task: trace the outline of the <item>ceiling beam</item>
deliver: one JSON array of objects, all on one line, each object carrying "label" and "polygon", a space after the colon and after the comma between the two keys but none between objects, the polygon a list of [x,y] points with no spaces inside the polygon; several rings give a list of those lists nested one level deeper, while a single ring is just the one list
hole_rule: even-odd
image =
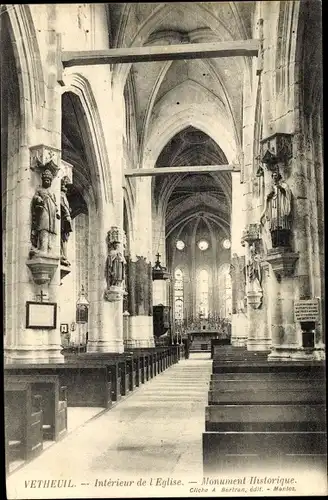
[{"label": "ceiling beam", "polygon": [[232,164],[227,164],[223,165],[215,165],[193,166],[185,166],[163,167],[158,167],[150,169],[127,169],[123,172],[125,177],[141,177],[146,176],[169,175],[183,173],[190,173],[194,174],[210,172],[240,172],[240,166]]},{"label": "ceiling beam", "polygon": [[248,39],[244,40],[229,41],[210,43],[184,43],[176,45],[156,46],[148,46],[86,51],[62,51],[62,63],[64,67],[81,66],[105,64],[130,63],[176,60],[197,59],[218,57],[253,56],[257,56],[260,48],[260,41],[256,39]]}]

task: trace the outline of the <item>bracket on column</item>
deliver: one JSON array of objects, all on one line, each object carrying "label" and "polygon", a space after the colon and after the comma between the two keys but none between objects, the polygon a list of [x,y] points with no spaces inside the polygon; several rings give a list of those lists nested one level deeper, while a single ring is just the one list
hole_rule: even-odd
[{"label": "bracket on column", "polygon": [[30,147],[30,166],[31,170],[36,171],[40,171],[47,167],[51,171],[54,177],[56,176],[60,169],[58,166],[60,161],[60,150],[56,148],[42,144],[37,145]]},{"label": "bracket on column", "polygon": [[269,250],[265,260],[270,263],[279,283],[282,277],[291,277],[294,273],[296,262],[299,257],[299,252],[292,252],[287,250],[283,247],[279,248],[280,247]]}]

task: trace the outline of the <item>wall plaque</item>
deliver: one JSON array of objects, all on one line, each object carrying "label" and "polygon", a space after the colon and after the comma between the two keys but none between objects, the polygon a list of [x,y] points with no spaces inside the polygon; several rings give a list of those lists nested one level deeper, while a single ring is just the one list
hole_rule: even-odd
[{"label": "wall plaque", "polygon": [[26,304],[26,328],[41,329],[56,329],[57,317],[57,304],[48,302],[39,302],[28,301]]},{"label": "wall plaque", "polygon": [[308,300],[298,300],[294,301],[294,311],[295,321],[304,322],[319,321],[319,298]]}]

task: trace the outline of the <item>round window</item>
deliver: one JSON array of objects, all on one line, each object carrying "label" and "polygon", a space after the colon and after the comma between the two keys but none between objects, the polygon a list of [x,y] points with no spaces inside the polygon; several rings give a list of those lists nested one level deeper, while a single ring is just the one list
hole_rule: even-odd
[{"label": "round window", "polygon": [[180,240],[176,242],[176,248],[179,250],[183,250],[185,247],[185,243],[181,240]]},{"label": "round window", "polygon": [[206,240],[202,240],[198,242],[198,248],[202,251],[204,251],[208,249],[209,245],[209,244]]},{"label": "round window", "polygon": [[228,249],[230,249],[231,245],[231,243],[229,239],[225,239],[222,243],[223,248]]}]

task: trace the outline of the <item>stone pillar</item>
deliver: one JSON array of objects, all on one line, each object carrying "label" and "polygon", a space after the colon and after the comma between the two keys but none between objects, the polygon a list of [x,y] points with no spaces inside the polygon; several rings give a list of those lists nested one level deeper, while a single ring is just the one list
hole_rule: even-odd
[{"label": "stone pillar", "polygon": [[[8,135],[8,193],[6,249],[8,249],[7,256],[6,296],[7,302],[5,350],[5,358],[10,362],[28,363],[62,361],[59,317],[55,328],[28,328],[26,322],[26,312],[27,302],[40,300],[58,305],[60,278],[59,258],[60,254],[60,223],[57,218],[52,228],[53,234],[52,250],[45,255],[29,255],[31,247],[31,201],[41,182],[39,171],[34,167],[44,166],[60,168],[61,128],[61,110],[60,95],[57,88],[58,67],[57,62],[56,5],[46,5],[46,20],[38,34],[38,38],[42,41],[44,49],[41,56],[44,65],[42,81],[33,80],[33,74],[28,78],[20,78],[20,83],[25,82],[19,89],[20,106],[22,113],[12,129],[15,133]],[[52,180],[51,191],[55,195],[58,208],[60,203],[60,178],[57,174]],[[42,112],[34,107],[33,97],[35,87],[43,91]],[[36,58],[35,67],[40,68],[40,60]],[[38,317],[36,323],[41,324],[42,318]],[[21,63],[17,58],[16,67]],[[20,66],[19,73],[25,72]],[[23,32],[22,39],[26,42]],[[18,39],[15,43],[22,43]],[[31,57],[29,52],[26,57]]]},{"label": "stone pillar", "polygon": [[241,237],[245,219],[244,198],[244,186],[240,181],[240,174],[232,171],[232,202],[231,225],[231,269],[232,291],[232,330],[231,343],[235,346],[241,347],[246,345],[247,337],[247,319],[245,303],[245,280],[244,276],[245,260],[245,251],[241,244]]},{"label": "stone pillar", "polygon": [[[124,351],[123,336],[123,309],[124,279],[123,234],[123,230],[113,225],[102,239],[93,232],[93,236],[89,239],[95,243],[90,246],[90,257],[91,267],[93,262],[93,278],[91,272],[92,266],[89,273],[90,278],[89,282],[90,290],[89,294],[90,308],[90,325],[87,352],[110,352],[121,353]],[[89,224],[89,228],[99,230],[97,223],[91,219]],[[103,231],[99,231],[99,235],[103,235]],[[101,228],[104,228],[104,220]],[[96,269],[95,273],[95,263],[97,263]],[[93,254],[96,248],[95,256]]]},{"label": "stone pillar", "polygon": [[[294,316],[294,302],[297,285],[294,274],[295,266],[299,266],[300,253],[297,244],[298,238],[302,243],[302,237],[298,230],[299,225],[297,211],[297,204],[295,204],[295,184],[293,174],[292,146],[291,137],[287,134],[275,134],[267,138],[262,139],[262,159],[267,165],[267,177],[268,181],[265,199],[268,200],[268,196],[274,187],[273,180],[278,178],[277,173],[282,176],[279,181],[275,181],[277,189],[284,188],[284,192],[290,192],[291,206],[290,215],[291,229],[283,230],[288,233],[287,240],[278,242],[274,240],[274,233],[271,226],[271,237],[264,223],[262,234],[268,234],[266,254],[264,258],[271,266],[269,291],[271,304],[272,344],[272,351],[269,355],[269,359],[289,359],[298,349],[300,345],[300,336],[297,331]],[[282,215],[278,215],[281,219],[279,223],[281,227],[286,225],[286,218]],[[277,199],[282,203],[283,195]],[[305,227],[301,221],[302,233]],[[277,232],[282,234],[282,229]]]},{"label": "stone pillar", "polygon": [[[8,335],[6,339],[5,355],[8,362],[18,362],[23,363],[63,361],[63,357],[60,353],[61,347],[58,312],[60,276],[60,223],[59,218],[53,218],[54,225],[50,235],[52,248],[45,251],[36,249],[31,252],[32,246],[31,240],[32,232],[32,214],[36,212],[31,209],[32,199],[42,184],[41,175],[53,175],[50,190],[55,198],[59,217],[60,209],[60,178],[58,174],[60,159],[60,152],[56,148],[41,146],[32,147],[29,151],[24,148],[18,164],[16,194],[14,192],[16,221],[13,225],[16,235],[13,251],[18,253],[17,258],[11,262],[13,279],[15,275],[15,295],[10,300],[10,309],[7,316],[11,324],[7,324]],[[46,303],[54,303],[57,310],[57,319],[55,328],[47,328],[37,327],[41,322],[41,318],[37,319],[35,323],[27,325],[27,302],[43,302],[46,309]],[[20,168],[23,164],[28,165],[33,168]],[[45,327],[50,327],[49,323],[44,323]],[[50,234],[45,229],[46,237]]]},{"label": "stone pillar", "polygon": [[243,235],[243,240],[246,250],[246,288],[247,304],[248,326],[248,331],[247,350],[258,351],[269,350],[271,346],[271,334],[268,321],[269,305],[268,294],[271,293],[269,286],[268,275],[268,265],[263,262],[263,243],[260,236],[260,224],[255,223],[247,226]]},{"label": "stone pillar", "polygon": [[105,153],[108,157],[111,168],[110,173],[110,185],[103,186],[99,184],[97,204],[89,205],[89,239],[90,243],[89,254],[89,290],[88,299],[90,303],[89,314],[89,334],[87,352],[107,352],[120,353],[124,352],[123,333],[123,313],[124,275],[111,282],[109,278],[109,257],[117,251],[119,261],[124,255],[123,206],[123,184],[122,179],[124,167],[123,140],[124,120],[123,89],[119,86],[108,89],[109,109],[111,109],[111,119],[102,123],[106,133],[108,144]]},{"label": "stone pillar", "polygon": [[151,178],[140,178],[136,180],[136,203],[134,213],[135,218],[134,222],[135,234],[131,256],[128,263],[129,269],[129,290],[130,337],[127,343],[128,347],[153,347],[154,343],[152,314],[153,298],[152,266],[151,262],[152,258],[152,221],[151,198]]},{"label": "stone pillar", "polygon": [[[295,288],[294,299],[314,299],[315,287],[316,267],[319,256],[315,251],[314,245],[318,232],[318,219],[316,211],[315,196],[313,189],[315,182],[313,171],[316,168],[312,154],[312,132],[309,120],[309,126],[310,130],[306,131],[303,130],[296,133],[293,138],[293,147],[294,155],[290,179],[290,185],[293,193],[294,205],[294,225],[293,225],[295,249],[299,255],[295,272]],[[300,323],[296,322],[294,326],[294,341],[298,346],[297,352],[292,351],[292,358],[299,359],[309,359],[309,355],[302,347],[302,333]],[[324,347],[322,341],[322,333],[321,322],[319,318],[317,333],[316,343],[316,348],[311,355],[314,359],[318,358],[321,359],[324,355]]]}]

